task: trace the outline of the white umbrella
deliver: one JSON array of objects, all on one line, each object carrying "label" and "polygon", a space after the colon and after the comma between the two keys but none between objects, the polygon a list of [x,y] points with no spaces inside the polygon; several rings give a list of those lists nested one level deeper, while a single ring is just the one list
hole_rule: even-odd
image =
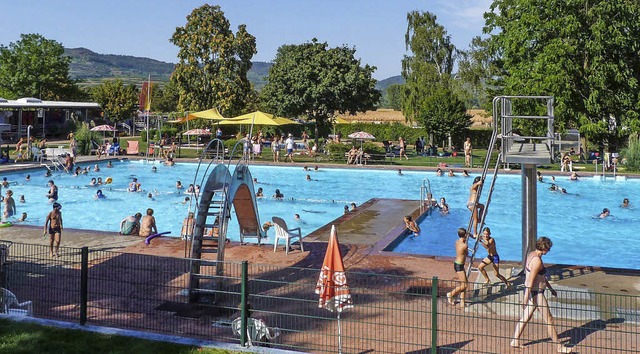
[{"label": "white umbrella", "polygon": [[370,140],[375,139],[375,135],[374,137],[372,134],[362,131],[358,132],[356,132],[348,135],[349,138],[354,139],[359,139],[361,142],[361,147],[362,149],[363,141],[366,139]]},{"label": "white umbrella", "polygon": [[115,127],[108,125],[104,124],[106,125],[99,125],[94,127],[89,130],[92,131],[99,131],[103,132],[103,139],[105,138],[106,134],[106,132],[114,132],[115,134],[116,129]]},{"label": "white umbrella", "polygon": [[[205,129],[192,129],[182,133],[183,135],[192,136],[200,136],[211,135],[211,133],[209,130]],[[196,140],[196,152],[198,152],[198,143]]]}]

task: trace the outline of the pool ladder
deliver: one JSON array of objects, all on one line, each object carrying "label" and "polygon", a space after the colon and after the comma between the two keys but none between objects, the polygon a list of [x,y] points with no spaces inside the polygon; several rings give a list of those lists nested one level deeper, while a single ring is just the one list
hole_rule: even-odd
[{"label": "pool ladder", "polygon": [[426,211],[435,206],[437,202],[433,197],[429,179],[425,178],[422,182],[420,189],[420,214],[422,214]]}]

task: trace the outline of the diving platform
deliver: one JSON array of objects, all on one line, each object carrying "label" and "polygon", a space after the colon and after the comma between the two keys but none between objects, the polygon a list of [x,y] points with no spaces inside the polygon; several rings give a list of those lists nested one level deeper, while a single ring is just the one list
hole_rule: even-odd
[{"label": "diving platform", "polygon": [[552,163],[552,151],[550,148],[548,143],[536,143],[514,142],[508,151],[507,150],[503,157],[504,160],[509,163],[528,164],[539,165]]}]

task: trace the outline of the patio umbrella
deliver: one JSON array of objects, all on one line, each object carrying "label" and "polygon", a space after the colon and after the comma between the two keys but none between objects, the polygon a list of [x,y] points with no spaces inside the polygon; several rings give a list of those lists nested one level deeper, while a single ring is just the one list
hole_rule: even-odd
[{"label": "patio umbrella", "polygon": [[[192,129],[182,133],[182,135],[191,136],[200,136],[211,135],[211,131],[205,129],[201,129],[197,128],[199,129]],[[196,152],[198,152],[198,147],[199,149],[198,143],[196,140]]]},{"label": "patio umbrella", "polygon": [[94,127],[89,130],[92,131],[98,131],[103,132],[103,140],[106,136],[106,132],[114,132],[115,134],[116,129],[115,127],[108,125],[104,124],[106,125],[99,125]]},{"label": "patio umbrella", "polygon": [[275,126],[291,124],[301,124],[287,118],[279,117],[275,117],[274,115],[259,111],[249,113],[220,121],[219,125],[266,125]]},{"label": "patio umbrella", "polygon": [[363,142],[366,138],[366,140],[371,140],[376,138],[371,134],[363,131],[359,131],[361,132],[356,132],[348,135],[349,138],[354,139],[359,139],[361,142],[361,147],[362,149]]},{"label": "patio umbrella", "polygon": [[332,225],[331,232],[324,260],[317,284],[315,289],[315,293],[320,295],[319,300],[319,307],[324,308],[332,312],[337,311],[338,329],[338,345],[339,353],[343,353],[342,352],[340,313],[345,309],[352,308],[353,304],[344,269],[342,256],[340,252],[338,239],[335,225]]}]

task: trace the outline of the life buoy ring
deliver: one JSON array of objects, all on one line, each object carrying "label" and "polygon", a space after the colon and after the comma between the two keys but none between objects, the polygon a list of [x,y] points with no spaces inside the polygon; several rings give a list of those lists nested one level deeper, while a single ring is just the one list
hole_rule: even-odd
[{"label": "life buoy ring", "polygon": [[105,184],[109,184],[113,182],[111,181],[113,181],[111,177],[107,177],[105,181]]},{"label": "life buoy ring", "polygon": [[7,221],[8,222],[0,222],[0,228],[9,227],[13,225],[11,222]]}]

